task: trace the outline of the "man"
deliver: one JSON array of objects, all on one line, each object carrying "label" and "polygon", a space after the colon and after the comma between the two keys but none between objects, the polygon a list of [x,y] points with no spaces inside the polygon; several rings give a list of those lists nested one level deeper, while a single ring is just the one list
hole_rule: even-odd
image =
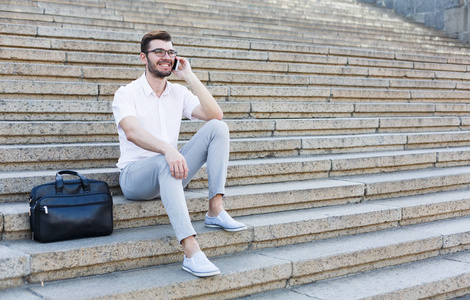
[{"label": "man", "polygon": [[[205,220],[205,226],[222,228],[228,231],[238,231],[247,229],[245,225],[232,219],[223,208],[222,200],[225,190],[229,149],[229,135],[227,126],[222,120],[223,112],[210,93],[193,72],[187,59],[176,56],[169,33],[162,31],[153,31],[142,37],[140,58],[146,68],[145,73],[140,78],[121,88],[115,94],[113,105],[113,112],[118,129],[121,155],[117,165],[120,170],[120,186],[126,198],[133,200],[150,200],[160,196],[176,235],[183,248],[184,256],[183,269],[197,276],[204,277],[220,274],[220,270],[206,258],[195,238],[196,234],[191,224],[183,189],[204,163],[207,163],[209,194],[209,207]],[[180,151],[176,150],[182,115],[188,118],[208,121]],[[185,86],[170,83],[166,78],[173,73],[191,88],[192,94]],[[173,69],[179,61],[178,69]]]}]

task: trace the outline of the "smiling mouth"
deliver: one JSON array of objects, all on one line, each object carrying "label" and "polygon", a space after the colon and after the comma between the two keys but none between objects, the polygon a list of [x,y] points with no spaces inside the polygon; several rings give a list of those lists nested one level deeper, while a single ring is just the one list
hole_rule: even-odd
[{"label": "smiling mouth", "polygon": [[165,62],[159,62],[158,65],[160,66],[167,67],[171,67],[172,65],[172,63],[167,61],[163,61]]}]

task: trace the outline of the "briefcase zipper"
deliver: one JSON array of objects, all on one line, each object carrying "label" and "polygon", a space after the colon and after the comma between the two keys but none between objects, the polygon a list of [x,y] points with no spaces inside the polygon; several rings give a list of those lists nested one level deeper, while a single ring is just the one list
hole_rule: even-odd
[{"label": "briefcase zipper", "polygon": [[49,213],[48,207],[47,206],[43,206],[39,208],[39,211],[44,211],[46,215]]},{"label": "briefcase zipper", "polygon": [[107,201],[99,201],[95,202],[91,202],[79,204],[71,205],[54,205],[40,206],[40,210],[45,212],[46,215],[49,214],[49,210],[48,206],[54,208],[74,207],[86,206],[92,204],[112,204]]},{"label": "briefcase zipper", "polygon": [[[41,200],[48,199],[46,198],[56,197],[52,195],[50,196],[46,196],[39,199],[36,202],[39,207],[39,210],[45,210],[45,213],[48,214],[48,210],[47,206],[55,208],[65,207],[78,206],[76,207],[89,205],[91,204],[108,203],[108,202],[112,204],[112,199],[111,197],[111,201],[107,200],[103,200],[94,202],[90,202],[71,205],[70,204],[54,205],[44,205],[46,206],[41,205]],[[98,195],[102,194],[107,195],[107,193],[99,192],[95,192],[97,193],[91,193],[87,195],[89,195],[93,194],[94,195]],[[63,197],[75,197],[78,195],[74,194],[70,194],[72,195],[63,195]]]}]

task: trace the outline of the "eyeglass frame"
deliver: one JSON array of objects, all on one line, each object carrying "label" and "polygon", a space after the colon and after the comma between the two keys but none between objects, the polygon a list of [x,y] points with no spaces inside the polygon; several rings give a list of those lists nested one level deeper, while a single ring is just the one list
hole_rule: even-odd
[{"label": "eyeglass frame", "polygon": [[[149,52],[153,52],[158,57],[164,57],[167,53],[169,57],[176,57],[177,55],[177,51],[173,49],[167,50],[160,48],[155,48],[155,49],[144,52],[147,56]],[[162,51],[166,53],[162,55],[163,56],[159,56],[156,52],[157,51]],[[170,54],[170,51],[174,52],[172,53],[174,54]]]}]

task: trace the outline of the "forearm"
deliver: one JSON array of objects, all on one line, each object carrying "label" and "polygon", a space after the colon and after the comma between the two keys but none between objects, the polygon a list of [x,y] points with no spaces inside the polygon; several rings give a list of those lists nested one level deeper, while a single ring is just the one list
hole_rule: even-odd
[{"label": "forearm", "polygon": [[120,124],[124,131],[128,140],[143,149],[157,153],[165,154],[172,149],[175,149],[171,145],[159,139],[150,133],[139,125],[137,119],[134,117],[125,117],[120,123]]},{"label": "forearm", "polygon": [[168,151],[171,146],[167,143],[157,138],[146,131],[142,129],[134,130],[127,135],[127,139],[136,145],[146,150],[158,153],[164,154]]},{"label": "forearm", "polygon": [[198,98],[200,102],[201,108],[204,113],[207,120],[214,119],[219,119],[219,120],[223,118],[223,113],[220,107],[212,95],[208,90],[197,77],[194,73],[190,73],[192,74],[185,78],[187,83],[192,91]]},{"label": "forearm", "polygon": [[142,148],[156,153],[160,153],[164,155],[170,169],[171,175],[173,177],[180,180],[186,178],[189,170],[185,159],[183,155],[176,149],[169,144],[157,138],[144,129],[139,127],[137,127],[128,129],[126,133],[127,139]]},{"label": "forearm", "polygon": [[208,121],[212,119],[216,119],[221,120],[223,117],[223,113],[220,107],[206,87],[202,83],[192,71],[191,67],[188,61],[184,58],[179,57],[179,61],[181,66],[178,70],[173,73],[180,79],[184,80],[187,84],[193,93],[193,94],[197,96],[200,102],[200,106],[197,107],[193,112],[193,116],[200,120],[204,120]]}]

